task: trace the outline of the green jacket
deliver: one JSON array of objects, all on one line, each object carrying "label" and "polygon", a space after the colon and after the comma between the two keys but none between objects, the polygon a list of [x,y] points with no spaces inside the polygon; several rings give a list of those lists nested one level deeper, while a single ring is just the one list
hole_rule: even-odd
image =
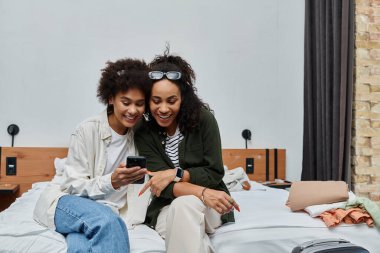
[{"label": "green jacket", "polygon": [[[230,194],[222,179],[224,175],[224,169],[222,160],[221,143],[218,126],[215,118],[212,113],[205,109],[201,109],[199,124],[191,132],[185,133],[184,138],[179,145],[179,161],[180,167],[188,171],[190,175],[190,183],[218,190],[224,191],[228,194]],[[164,170],[175,167],[165,152],[165,133],[163,129],[150,122],[141,121],[136,127],[135,132],[135,141],[140,155],[147,157],[147,168],[152,171],[157,171]],[[160,210],[165,206],[170,204],[175,197],[173,191],[174,182],[172,182],[162,191],[160,197],[154,197],[148,208],[145,223],[151,227],[155,227]],[[234,214],[231,212],[222,216],[222,223],[230,222],[234,222]]]}]

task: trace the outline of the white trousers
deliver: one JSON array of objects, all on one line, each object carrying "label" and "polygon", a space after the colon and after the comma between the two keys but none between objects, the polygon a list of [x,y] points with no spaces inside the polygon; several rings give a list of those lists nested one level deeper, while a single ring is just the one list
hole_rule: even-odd
[{"label": "white trousers", "polygon": [[167,253],[196,253],[210,253],[215,251],[211,244],[209,237],[206,233],[214,233],[216,228],[221,225],[221,215],[211,208],[206,207],[199,198],[192,195],[182,196],[175,199],[173,201],[169,206],[165,206],[159,214],[156,226],[156,230],[165,241]]}]

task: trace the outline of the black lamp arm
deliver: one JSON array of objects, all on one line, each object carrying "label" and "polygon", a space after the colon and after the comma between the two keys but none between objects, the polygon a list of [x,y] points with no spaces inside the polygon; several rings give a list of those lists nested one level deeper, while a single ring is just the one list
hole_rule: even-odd
[{"label": "black lamp arm", "polygon": [[250,130],[248,129],[244,129],[242,132],[242,136],[245,140],[245,145],[247,150],[247,144],[248,140],[251,140],[251,135],[252,135]]},{"label": "black lamp arm", "polygon": [[8,126],[7,131],[12,137],[12,148],[14,145],[14,136],[18,134],[20,129],[19,128],[16,124],[12,124]]}]

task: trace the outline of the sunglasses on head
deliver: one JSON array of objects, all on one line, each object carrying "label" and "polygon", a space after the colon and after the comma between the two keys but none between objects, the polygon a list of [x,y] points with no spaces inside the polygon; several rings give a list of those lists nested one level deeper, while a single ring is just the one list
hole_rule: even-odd
[{"label": "sunglasses on head", "polygon": [[181,78],[181,72],[175,71],[161,72],[163,71],[153,71],[149,72],[149,78],[153,80],[157,80],[162,79],[165,75],[167,79],[172,80],[177,80]]}]

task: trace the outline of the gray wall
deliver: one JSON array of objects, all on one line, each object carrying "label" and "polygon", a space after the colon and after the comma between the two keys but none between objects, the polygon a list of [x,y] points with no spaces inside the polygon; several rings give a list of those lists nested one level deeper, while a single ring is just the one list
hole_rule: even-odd
[{"label": "gray wall", "polygon": [[21,130],[15,141],[15,146],[67,146],[71,130],[82,120],[101,111],[104,107],[96,100],[96,88],[101,69],[107,60],[114,60],[125,57],[144,58],[147,62],[163,51],[166,41],[170,42],[173,53],[181,55],[191,63],[197,74],[197,86],[200,97],[212,106],[219,124],[224,148],[244,148],[244,141],[240,134],[243,129],[248,128],[253,132],[253,140],[249,144],[249,148],[287,148],[287,179],[294,180],[300,178],[302,155],[303,89],[303,56],[304,0],[207,0],[182,1],[168,0],[159,1],[91,0],[33,0],[0,0],[0,146],[11,146],[11,138],[5,130],[10,123],[18,124]]}]

